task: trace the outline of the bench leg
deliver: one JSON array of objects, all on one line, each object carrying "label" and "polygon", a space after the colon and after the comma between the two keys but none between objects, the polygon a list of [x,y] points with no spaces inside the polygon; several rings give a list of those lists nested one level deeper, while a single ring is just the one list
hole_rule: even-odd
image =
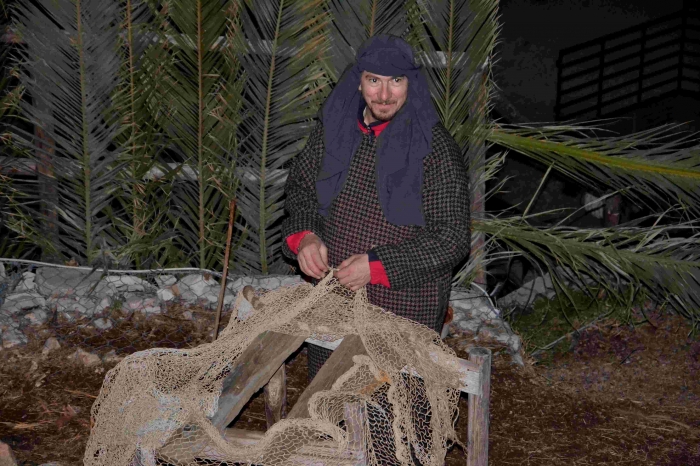
[{"label": "bench leg", "polygon": [[468,425],[467,448],[467,466],[488,466],[489,415],[490,391],[491,353],[489,349],[476,347],[469,350],[469,360],[480,366],[481,396],[469,394],[468,399]]},{"label": "bench leg", "polygon": [[286,381],[286,375],[285,364],[283,364],[272,377],[264,388],[265,412],[268,430],[273,424],[286,417],[287,392]]}]

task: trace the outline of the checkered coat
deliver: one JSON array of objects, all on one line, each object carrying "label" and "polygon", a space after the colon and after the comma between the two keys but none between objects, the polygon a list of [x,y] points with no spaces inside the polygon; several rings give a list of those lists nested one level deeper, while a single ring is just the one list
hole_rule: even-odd
[{"label": "checkered coat", "polygon": [[[452,270],[468,254],[470,247],[470,222],[468,176],[459,147],[441,123],[433,128],[433,151],[424,160],[424,177],[422,192],[425,226],[400,226],[389,223],[385,218],[378,198],[375,167],[377,137],[365,133],[360,146],[353,157],[345,184],[326,217],[319,215],[315,186],[324,152],[322,123],[318,122],[303,150],[293,161],[286,187],[286,210],[288,215],[283,224],[283,237],[306,230],[315,232],[328,247],[330,266],[336,267],[349,256],[373,249],[385,268],[391,287],[367,284],[367,294],[370,302],[387,310],[423,324],[440,332],[449,297]],[[295,257],[283,241],[284,254],[291,258]]]}]

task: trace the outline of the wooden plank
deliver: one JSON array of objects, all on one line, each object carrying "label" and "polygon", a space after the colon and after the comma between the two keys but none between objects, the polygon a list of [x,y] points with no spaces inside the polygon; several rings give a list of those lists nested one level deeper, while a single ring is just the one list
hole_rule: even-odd
[{"label": "wooden plank", "polygon": [[[240,463],[253,463],[256,459],[247,457],[242,454],[233,457],[224,454],[213,445],[201,430],[197,430],[194,434],[187,437],[186,443],[168,443],[157,451],[157,459],[180,464],[190,464],[198,461],[203,462],[225,458],[229,461]],[[315,441],[307,439],[304,445],[295,453],[287,459],[288,464],[315,465],[331,464],[341,466],[358,466],[358,453],[351,450],[339,450],[339,444],[331,440],[321,441]],[[249,447],[255,445],[264,437],[265,433],[234,428],[226,428],[221,435],[233,446]]]},{"label": "wooden plank", "polygon": [[283,363],[264,388],[265,412],[268,430],[273,424],[286,417],[287,392],[286,385],[286,374],[285,365]]},{"label": "wooden plank", "polygon": [[467,466],[488,466],[488,450],[489,428],[490,381],[491,365],[491,351],[486,348],[475,347],[469,350],[470,361],[480,366],[481,395],[470,394],[468,398],[468,422],[467,445]]},{"label": "wooden plank", "polygon": [[249,400],[253,394],[265,386],[289,356],[300,347],[304,341],[304,337],[287,335],[266,331],[259,335],[244,351],[240,357],[237,364],[224,381],[217,412],[211,420],[214,426],[221,431],[229,425]]},{"label": "wooden plank", "polygon": [[[446,355],[445,353],[429,352],[428,355],[435,364],[440,364],[445,368],[458,372],[460,375],[460,385],[456,388],[465,393],[481,395],[480,371],[480,367],[474,363],[454,356]],[[307,339],[306,343],[315,344],[334,351],[342,343],[343,339],[330,342],[325,342],[313,339]],[[408,373],[406,370],[402,372]],[[361,354],[366,354],[366,351]],[[415,376],[420,376],[414,373]]]},{"label": "wooden plank", "polygon": [[352,357],[356,355],[368,355],[359,335],[347,335],[342,341],[338,347],[324,364],[310,384],[302,394],[297,402],[288,415],[288,419],[309,417],[308,406],[308,402],[313,394],[320,391],[329,390],[337,379],[354,365]]},{"label": "wooden plank", "polygon": [[366,419],[365,411],[363,405],[358,402],[356,403],[344,403],[344,416],[350,450],[357,452],[356,465],[361,466],[366,465],[366,447],[367,441],[365,429]]}]

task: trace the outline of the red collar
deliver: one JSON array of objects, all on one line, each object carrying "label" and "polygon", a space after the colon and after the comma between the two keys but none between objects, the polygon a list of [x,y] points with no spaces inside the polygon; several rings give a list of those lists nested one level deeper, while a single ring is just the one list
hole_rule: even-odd
[{"label": "red collar", "polygon": [[381,123],[375,122],[368,126],[363,121],[358,119],[358,127],[363,133],[368,134],[372,131],[373,135],[377,138],[383,130],[387,127],[390,121],[382,122]]}]

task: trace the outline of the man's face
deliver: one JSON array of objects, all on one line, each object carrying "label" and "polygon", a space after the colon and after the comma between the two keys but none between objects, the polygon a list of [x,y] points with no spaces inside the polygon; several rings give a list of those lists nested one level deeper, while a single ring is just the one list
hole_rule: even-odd
[{"label": "man's face", "polygon": [[375,121],[388,121],[392,119],[404,104],[407,98],[408,86],[408,79],[404,76],[393,77],[389,76],[383,76],[363,71],[359,88],[366,103],[368,111],[366,114],[367,123],[371,123]]}]

